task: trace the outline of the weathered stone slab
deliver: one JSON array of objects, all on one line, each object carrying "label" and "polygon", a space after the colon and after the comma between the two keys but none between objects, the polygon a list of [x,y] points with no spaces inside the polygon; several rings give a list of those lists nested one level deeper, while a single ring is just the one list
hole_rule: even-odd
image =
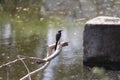
[{"label": "weathered stone slab", "polygon": [[99,16],[101,17],[97,17],[87,22],[86,22],[84,31],[83,44],[84,50],[83,61],[84,65],[93,66],[101,66],[109,68],[114,69],[120,68],[120,18],[113,17],[109,17]]},{"label": "weathered stone slab", "polygon": [[100,16],[95,18],[91,20],[90,19],[87,23],[86,21],[86,24],[99,25],[120,25],[120,18],[116,17],[112,17],[104,16]]}]

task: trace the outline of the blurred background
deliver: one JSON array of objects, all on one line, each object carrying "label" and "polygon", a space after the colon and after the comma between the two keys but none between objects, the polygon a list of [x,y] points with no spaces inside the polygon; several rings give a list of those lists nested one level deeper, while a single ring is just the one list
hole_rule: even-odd
[{"label": "blurred background", "polygon": [[[84,26],[86,22],[88,20],[98,16],[110,16],[119,17],[120,15],[120,1],[118,0],[0,0],[0,65],[6,63],[15,59],[17,55],[21,55],[38,57],[43,58],[46,56],[47,46],[45,46],[51,44],[55,43],[55,35],[59,29],[63,30],[62,34],[61,41],[69,41],[69,46],[63,48],[61,54],[51,61],[50,65],[43,71],[38,74],[33,76],[31,80],[119,80],[120,78],[120,72],[118,71],[107,71],[103,68],[93,67],[95,68],[90,69],[82,65],[83,48],[82,46],[83,40],[83,36]],[[0,68],[0,80],[18,80],[22,77],[28,73],[21,62],[17,62],[16,64],[10,65],[6,67]],[[32,61],[28,60],[25,61],[29,68],[31,72],[32,71],[41,66]]]}]

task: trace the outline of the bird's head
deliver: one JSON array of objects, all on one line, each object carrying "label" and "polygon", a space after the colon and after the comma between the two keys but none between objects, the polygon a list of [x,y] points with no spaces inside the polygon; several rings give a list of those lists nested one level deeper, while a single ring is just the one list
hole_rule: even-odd
[{"label": "bird's head", "polygon": [[59,34],[60,33],[64,30],[58,30]]}]

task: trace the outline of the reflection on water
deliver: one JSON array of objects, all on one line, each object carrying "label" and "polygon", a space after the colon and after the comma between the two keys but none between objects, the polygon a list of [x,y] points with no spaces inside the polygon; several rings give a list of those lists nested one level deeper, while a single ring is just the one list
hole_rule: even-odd
[{"label": "reflection on water", "polygon": [[[82,34],[84,26],[84,22],[81,23],[82,20],[102,15],[113,16],[120,16],[120,11],[119,9],[120,5],[120,1],[118,0],[42,0],[43,2],[41,3],[43,8],[41,8],[41,14],[43,11],[43,15],[51,14],[51,13],[55,14],[62,15],[65,17],[68,22],[67,24],[62,24],[62,26],[60,25],[62,27],[57,27],[51,24],[47,24],[47,26],[44,26],[44,22],[42,22],[40,26],[39,21],[40,20],[36,20],[31,22],[24,23],[24,21],[15,21],[19,23],[14,23],[17,25],[14,25],[9,22],[5,22],[2,20],[5,24],[0,23],[0,65],[7,62],[15,59],[18,54],[21,55],[34,56],[43,58],[46,54],[46,46],[47,44],[51,44],[55,42],[55,33],[56,35],[58,29],[63,29],[61,41],[69,41],[69,46],[63,48],[63,49],[60,55],[58,55],[55,59],[51,61],[50,65],[41,73],[38,75],[42,75],[33,77],[33,80],[37,80],[35,79],[42,80],[82,80],[84,76],[84,80],[92,80],[92,78],[99,80],[101,80],[101,78],[97,76],[90,71],[85,69],[84,73],[83,71],[82,58],[83,53],[82,48]],[[21,77],[27,74],[23,64],[19,63],[15,64],[14,64],[10,66],[3,68],[0,69],[0,80],[17,80]],[[112,79],[119,80],[120,72],[116,72],[108,71],[105,75],[107,74]],[[31,64],[28,60],[27,62],[31,71],[39,67],[41,65]],[[73,19],[78,19],[79,24],[74,21]],[[15,15],[19,18],[23,16]],[[41,22],[45,19],[41,18]],[[27,21],[27,19],[25,16],[25,21]],[[39,10],[39,7],[35,9]],[[97,72],[97,69],[93,70]],[[108,80],[110,79],[106,78],[104,79]],[[16,8],[18,7],[16,4]],[[114,76],[111,75],[114,74]],[[27,3],[30,1],[26,2]],[[29,16],[28,17],[31,19]]]},{"label": "reflection on water", "polygon": [[[54,74],[53,70],[54,72],[54,68],[57,64],[57,60],[59,59],[55,58],[56,59],[52,60],[50,64],[47,68],[47,70],[46,68],[43,75],[43,79],[41,80],[54,80]],[[49,25],[49,27],[47,35],[47,44],[51,44],[55,42],[55,29],[51,26],[53,25]]]},{"label": "reflection on water", "polygon": [[[64,25],[60,27],[55,27],[54,25],[50,24],[47,26],[49,28],[41,28],[37,31],[41,31],[41,33],[45,32],[44,36],[43,34],[32,34],[29,36],[24,35],[24,36],[19,35],[19,30],[13,26],[8,23],[0,27],[0,49],[0,65],[7,62],[15,59],[17,55],[21,55],[34,56],[44,58],[46,55],[46,44],[51,44],[55,43],[55,35],[59,29],[61,29],[63,30],[62,34],[61,41],[69,41],[69,46],[63,48],[63,49],[60,55],[59,55],[54,59],[52,60],[50,64],[42,73],[38,74],[40,76],[37,76],[33,77],[33,80],[79,80],[83,79],[83,77],[87,80],[88,80],[91,75],[91,73],[89,70],[84,72],[83,73],[82,55],[82,36],[84,25],[80,24],[78,25],[76,22],[72,21],[75,23],[69,23],[68,21],[67,25]],[[27,73],[23,65],[24,64],[22,64],[18,62],[17,64],[14,64],[5,68],[1,68],[0,71],[0,78],[3,80],[18,80],[18,79],[26,74],[28,74]],[[29,67],[29,68],[31,71],[41,66],[39,65],[37,65],[33,62],[33,63],[29,61],[26,62]],[[110,75],[112,74],[109,71]],[[115,75],[117,76],[117,72]],[[95,77],[96,79],[96,76]]]},{"label": "reflection on water", "polygon": [[0,45],[4,45],[8,46],[9,45],[13,45],[11,46],[15,45],[16,41],[16,35],[15,31],[12,31],[12,27],[10,23],[6,23],[4,26],[0,26],[1,29],[0,30],[1,34],[0,32],[0,37],[1,41],[0,39]]},{"label": "reflection on water", "polygon": [[[2,37],[4,39],[4,42],[1,43],[5,45],[5,44],[8,45],[10,43],[8,39],[11,37],[11,26],[10,23],[8,23],[4,25],[3,29],[1,29],[1,32],[3,32],[3,34],[1,34],[2,35]],[[3,30],[3,31],[2,31]]]},{"label": "reflection on water", "polygon": [[[19,35],[20,31],[22,31],[22,30],[15,28],[13,28],[15,27],[10,24],[12,23],[7,23],[5,24],[0,24],[0,65],[9,61],[11,61],[17,58],[15,57],[18,55],[20,55],[35,56],[36,48],[38,42],[38,38],[39,36],[35,34],[30,34],[32,35],[28,37],[27,35],[26,37],[24,33],[24,36]],[[26,74],[26,71],[24,67],[23,68],[23,64],[19,63],[11,65],[10,65],[6,67],[2,68],[0,68],[0,79],[3,80],[17,80],[21,77]],[[30,69],[33,69],[37,66],[31,65],[30,64],[32,63],[28,62],[30,63],[28,64]],[[41,36],[42,38],[42,35]]]},{"label": "reflection on water", "polygon": [[11,27],[10,23],[5,24],[5,25],[4,29],[5,27],[3,37],[5,39],[10,38],[11,32]]},{"label": "reflection on water", "polygon": [[[63,48],[63,49],[60,55],[54,59],[52,60],[50,64],[44,72],[44,76],[42,80],[56,80],[55,78],[56,74],[55,70],[57,69],[56,68],[63,64],[66,65],[73,65],[75,62],[77,58],[82,58],[82,56],[80,56],[82,53],[82,36],[81,38],[82,34],[83,28],[82,28],[79,26],[74,27],[76,28],[72,27],[68,27],[68,28],[63,26],[62,30],[63,28],[62,34],[61,41],[69,41],[69,46]],[[60,28],[56,29],[51,26],[53,25],[50,25],[48,29],[47,43],[50,44],[55,43],[55,35],[59,29],[62,29]],[[58,71],[62,70],[61,69],[61,67],[57,70]],[[65,71],[66,73],[66,70],[62,71],[64,72]],[[73,71],[69,72],[70,73]],[[77,65],[76,63],[75,65]],[[76,73],[75,75],[77,75]],[[77,79],[76,77],[75,79]]]},{"label": "reflection on water", "polygon": [[[62,25],[64,26],[57,28],[53,26],[55,25],[49,24],[47,29],[43,28],[40,30],[41,32],[42,33],[44,32],[45,34],[32,34],[29,36],[27,36],[23,33],[21,33],[23,35],[18,35],[20,34],[21,30],[17,30],[21,28],[16,28],[9,23],[7,23],[0,27],[1,28],[0,33],[0,49],[1,47],[0,54],[0,65],[7,62],[15,59],[17,55],[23,55],[40,57],[42,58],[46,56],[46,44],[51,44],[55,43],[55,36],[57,32],[59,29],[63,29],[61,40],[62,41],[69,41],[69,46],[63,48],[63,49],[60,55],[59,55],[54,59],[53,59],[48,67],[42,73],[38,74],[43,76],[36,77],[32,78],[36,80],[36,79],[45,80],[61,80],[65,78],[70,80],[71,79],[73,78],[76,79],[80,78],[81,76],[79,72],[76,73],[76,70],[80,70],[79,63],[83,61],[80,61],[81,58],[82,60],[82,35],[83,27],[75,24],[66,25]],[[0,78],[4,80],[17,80],[24,75],[27,74],[23,64],[19,63],[17,63],[12,65],[7,68],[1,68],[0,71]],[[33,65],[33,63],[27,62],[27,64],[31,70],[33,70],[39,67],[41,65]],[[66,77],[67,76],[69,77]]]}]

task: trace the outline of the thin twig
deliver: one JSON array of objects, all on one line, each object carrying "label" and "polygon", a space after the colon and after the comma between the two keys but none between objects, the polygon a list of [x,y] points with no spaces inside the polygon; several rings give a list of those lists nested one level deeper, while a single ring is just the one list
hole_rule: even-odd
[{"label": "thin twig", "polygon": [[[16,59],[14,60],[4,64],[0,65],[0,68],[7,66],[16,62],[20,60],[21,59]],[[21,58],[22,60],[26,58]]]},{"label": "thin twig", "polygon": [[36,74],[47,67],[48,66],[50,62],[46,62],[43,66],[31,72],[20,79],[21,80],[26,80],[30,74],[31,77],[33,74]]},{"label": "thin twig", "polygon": [[[21,60],[28,59],[39,61],[43,63],[43,62],[47,62],[46,61],[40,58],[35,57],[31,57],[18,55],[21,59]],[[18,61],[20,61],[20,59],[16,59],[14,60],[4,64],[0,65],[0,68],[4,67],[17,62]]]},{"label": "thin twig", "polygon": [[[21,60],[20,56],[17,56],[19,60],[20,59],[21,61],[24,65],[29,75],[30,71],[27,66],[23,60],[22,58]],[[29,80],[32,80],[30,74],[29,76]]]}]

